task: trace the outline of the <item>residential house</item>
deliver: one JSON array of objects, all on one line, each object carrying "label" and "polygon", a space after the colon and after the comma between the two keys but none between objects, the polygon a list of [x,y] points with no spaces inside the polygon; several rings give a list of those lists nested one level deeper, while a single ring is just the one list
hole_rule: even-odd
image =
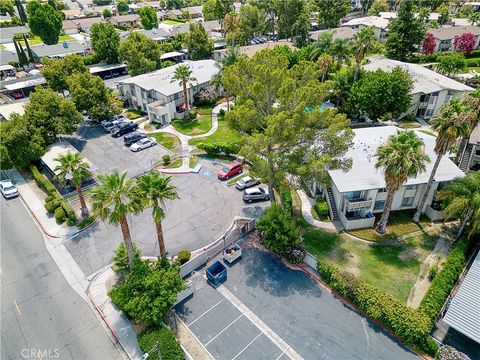
[{"label": "residential house", "polygon": [[364,17],[356,18],[350,20],[346,22],[341,25],[343,27],[348,27],[360,30],[366,27],[373,27],[374,33],[375,38],[381,42],[385,41],[385,38],[387,31],[389,20],[378,16],[368,16]]},{"label": "residential house", "polygon": [[309,37],[311,42],[316,42],[322,33],[323,33],[327,32],[332,34],[332,40],[334,41],[337,39],[352,39],[358,31],[359,30],[354,28],[348,27],[338,27],[340,28],[336,28],[325,30],[320,30],[311,32]]},{"label": "residential house", "polygon": [[66,41],[51,45],[45,45],[45,44],[34,46],[30,46],[34,56],[39,60],[44,57],[53,58],[62,58],[67,55],[73,54],[77,54],[82,56],[86,55],[86,50],[84,46],[78,41]]},{"label": "residential house", "polygon": [[15,26],[13,27],[9,27],[1,28],[0,33],[0,44],[11,43],[13,42],[13,37],[17,34],[28,34],[30,31],[28,27],[24,26]]},{"label": "residential house", "polygon": [[466,92],[474,91],[472,88],[418,64],[409,63],[388,59],[381,56],[372,56],[367,59],[367,63],[362,68],[367,71],[374,71],[378,69],[391,72],[394,68],[399,67],[406,71],[411,77],[413,81],[413,88],[411,92],[412,98],[411,107],[402,115],[412,114],[420,118],[427,119],[439,113],[440,107],[454,98],[462,98]]},{"label": "residential house", "polygon": [[103,12],[106,10],[109,10],[113,16],[118,14],[116,13],[118,13],[117,9],[115,5],[106,5],[102,6],[97,6],[93,7],[90,11],[92,13],[96,16],[103,16]]},{"label": "residential house", "polygon": [[[390,12],[386,11],[384,12],[379,12],[379,16],[385,19],[391,20],[397,17],[397,13],[395,12]],[[440,13],[432,12],[433,13],[429,13],[428,21],[437,21],[440,19],[441,15]],[[415,16],[418,16],[418,13],[415,13]]]},{"label": "residential house", "polygon": [[[150,121],[162,124],[168,124],[173,118],[182,118],[184,114],[184,109],[183,105],[185,101],[183,93],[183,87],[176,81],[171,81],[176,69],[179,65],[178,64],[149,73],[140,75],[127,79],[118,81],[117,86],[123,99],[127,101],[130,107],[136,108],[139,107],[144,111],[148,113],[148,117]],[[208,87],[211,79],[219,70],[214,60],[208,59],[209,60],[189,61],[184,62],[183,65],[187,65],[192,72],[192,76],[196,78],[194,85],[188,87],[189,98],[189,102],[193,103],[193,95],[200,89]]]},{"label": "residential house", "polygon": [[84,11],[89,11],[94,5],[93,0],[76,0],[76,1],[81,9],[86,10]]},{"label": "residential house", "polygon": [[0,65],[7,65],[10,63],[17,63],[18,61],[18,57],[16,53],[4,49],[0,49]]},{"label": "residential house", "polygon": [[[346,230],[373,227],[375,220],[374,214],[379,214],[383,211],[387,197],[386,184],[381,169],[375,169],[376,160],[375,153],[378,147],[386,142],[389,136],[405,130],[392,126],[353,129],[355,136],[351,147],[345,156],[353,161],[349,171],[337,170],[328,170],[330,184],[328,188],[312,184],[311,190],[313,194],[323,193],[329,203],[330,215],[333,219],[340,221]],[[435,137],[419,131],[414,131],[425,142],[425,151],[431,160],[426,167],[426,171],[421,173],[415,178],[409,178],[406,183],[395,193],[392,207],[392,211],[414,209],[418,206],[432,170],[436,156],[434,152],[435,142]],[[435,198],[436,191],[442,188],[447,182],[465,175],[448,157],[444,156],[441,161],[435,176],[433,185],[428,195],[424,212],[432,220],[441,220],[446,216],[440,210],[439,205]]]},{"label": "residential house", "polygon": [[198,19],[203,17],[202,6],[190,6],[188,7],[180,9],[183,11],[187,11],[189,15],[190,19]]},{"label": "residential house", "polygon": [[182,10],[178,9],[173,9],[165,11],[162,15],[162,18],[165,19],[182,19],[183,17]]},{"label": "residential house", "polygon": [[65,15],[65,19],[72,19],[82,17],[84,14],[82,10],[77,8],[78,9],[70,9],[62,10],[63,14]]},{"label": "residential house", "polygon": [[217,20],[212,20],[210,21],[206,21],[199,23],[202,25],[206,32],[208,37],[211,38],[223,38],[223,34],[221,33],[221,29],[220,22]]},{"label": "residential house", "polygon": [[160,2],[158,1],[144,1],[146,2],[138,3],[141,7],[146,6],[148,6],[156,10],[160,10],[161,9]]},{"label": "residential house", "polygon": [[[245,55],[250,58],[258,52],[264,49],[271,49],[277,46],[287,46],[292,49],[296,49],[295,48],[292,42],[287,40],[281,40],[276,42],[267,42],[259,44],[253,45],[241,46],[238,50],[241,55]],[[219,50],[214,50],[213,57],[214,60],[218,61],[224,57],[228,50],[226,49]]]},{"label": "residential house", "polygon": [[[161,28],[159,29],[155,29],[155,28],[150,30],[140,29],[133,31],[136,33],[140,33],[153,40],[157,42],[158,43],[164,42],[166,39],[170,37],[170,33],[166,30]],[[129,35],[132,32],[126,31],[119,34],[119,35],[121,39],[126,39]]]},{"label": "residential house", "polygon": [[75,22],[71,20],[64,20],[62,23],[62,27],[61,32],[66,35],[76,34],[80,31],[79,30]]},{"label": "residential house", "polygon": [[455,37],[460,36],[466,33],[472,33],[475,37],[475,44],[473,48],[480,49],[480,27],[471,25],[467,26],[444,27],[433,29],[429,29],[426,31],[434,36],[436,45],[434,51],[440,51],[438,52],[449,51],[454,51],[454,41]]},{"label": "residential house", "polygon": [[120,15],[111,17],[107,19],[107,22],[115,26],[131,26],[140,25],[141,20],[139,15],[135,14],[129,14],[127,15]]},{"label": "residential house", "polygon": [[77,25],[78,30],[81,32],[88,33],[86,34],[90,33],[90,27],[95,23],[100,23],[104,22],[103,18],[99,16],[95,17],[91,17],[75,19],[71,20]]}]

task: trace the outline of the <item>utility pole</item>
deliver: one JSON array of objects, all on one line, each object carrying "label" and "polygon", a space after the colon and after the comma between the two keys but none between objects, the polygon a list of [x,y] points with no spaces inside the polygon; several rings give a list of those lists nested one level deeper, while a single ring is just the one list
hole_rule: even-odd
[{"label": "utility pole", "polygon": [[159,343],[157,340],[156,346],[158,353],[158,360],[162,360],[161,352]]}]

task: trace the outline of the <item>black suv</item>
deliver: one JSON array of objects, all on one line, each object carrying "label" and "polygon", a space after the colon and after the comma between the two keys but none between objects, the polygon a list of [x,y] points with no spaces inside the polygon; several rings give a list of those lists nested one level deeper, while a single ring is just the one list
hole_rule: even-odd
[{"label": "black suv", "polygon": [[136,131],[133,132],[128,134],[124,136],[124,142],[125,146],[129,146],[146,137],[147,137],[147,135]]},{"label": "black suv", "polygon": [[130,122],[123,122],[125,123],[118,124],[117,127],[111,130],[112,136],[113,137],[119,137],[128,133],[132,132],[137,129],[138,129],[138,125],[134,123]]}]

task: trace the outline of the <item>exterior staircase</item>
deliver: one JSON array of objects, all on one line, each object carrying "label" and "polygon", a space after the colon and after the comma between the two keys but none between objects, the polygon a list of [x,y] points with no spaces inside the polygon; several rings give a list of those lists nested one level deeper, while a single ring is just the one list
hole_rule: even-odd
[{"label": "exterior staircase", "polygon": [[327,200],[333,217],[332,222],[333,220],[337,220],[339,219],[338,212],[336,206],[336,205],[331,188],[327,188]]},{"label": "exterior staircase", "polygon": [[468,143],[463,154],[463,156],[459,166],[459,167],[465,174],[469,169],[468,167],[473,147],[473,145]]}]

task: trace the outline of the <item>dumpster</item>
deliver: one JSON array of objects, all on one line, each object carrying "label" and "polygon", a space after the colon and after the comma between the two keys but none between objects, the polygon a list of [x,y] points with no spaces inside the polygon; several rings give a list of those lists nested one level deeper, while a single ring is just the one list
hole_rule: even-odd
[{"label": "dumpster", "polygon": [[236,244],[232,244],[223,251],[223,255],[224,261],[229,262],[227,263],[231,264],[236,260],[241,257],[242,253],[242,250],[240,246]]},{"label": "dumpster", "polygon": [[227,278],[227,270],[226,268],[221,262],[217,260],[211,266],[207,268],[206,272],[208,281],[210,281],[213,285],[217,285],[223,280]]}]

